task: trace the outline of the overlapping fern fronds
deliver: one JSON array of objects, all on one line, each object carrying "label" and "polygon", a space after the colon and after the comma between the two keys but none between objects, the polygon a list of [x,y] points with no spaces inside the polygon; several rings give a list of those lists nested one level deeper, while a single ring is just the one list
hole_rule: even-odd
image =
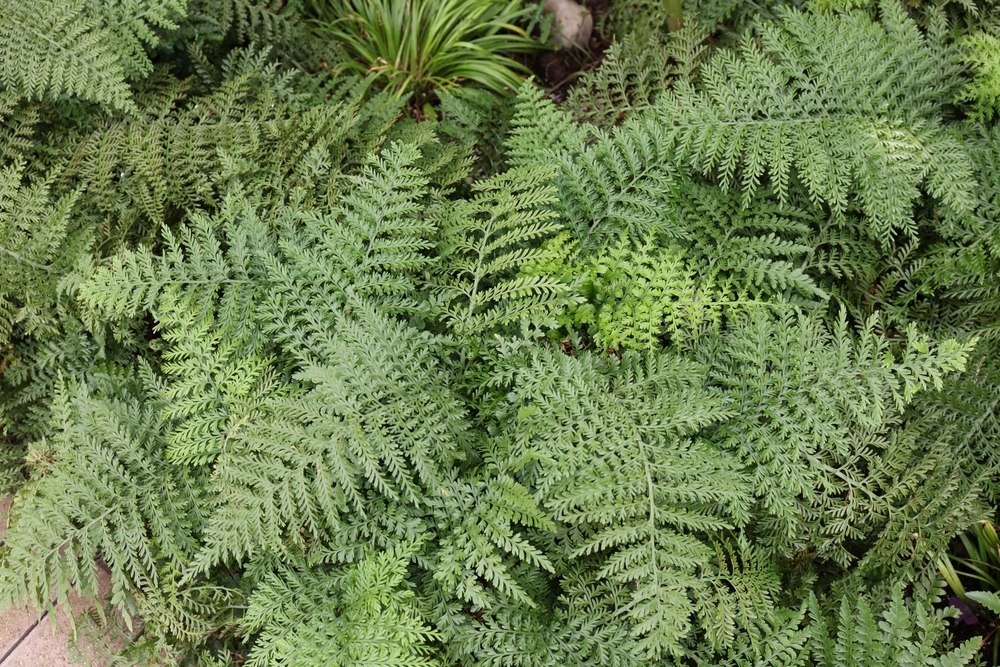
[{"label": "overlapping fern fronds", "polygon": [[717,175],[723,186],[736,185],[748,200],[766,181],[783,201],[799,183],[813,201],[825,203],[836,216],[857,208],[867,216],[876,236],[886,245],[898,231],[916,235],[911,208],[925,189],[951,211],[969,211],[974,206],[972,169],[965,147],[939,120],[942,109],[954,94],[955,64],[924,36],[895,1],[882,4],[883,23],[873,22],[866,13],[831,14],[781,10],[779,23],[764,22],[742,40],[739,50],[718,52],[700,71],[698,84],[681,81],[659,99],[657,113],[682,160],[694,170]]}]

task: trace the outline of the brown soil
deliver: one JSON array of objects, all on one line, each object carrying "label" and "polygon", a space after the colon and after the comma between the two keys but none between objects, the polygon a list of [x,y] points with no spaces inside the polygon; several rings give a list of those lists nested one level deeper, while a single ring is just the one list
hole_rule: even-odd
[{"label": "brown soil", "polygon": [[582,72],[595,68],[599,65],[611,41],[611,36],[606,34],[603,19],[609,11],[613,0],[577,0],[591,11],[594,19],[594,30],[587,49],[543,51],[530,58],[526,63],[536,76],[539,82],[548,89],[550,98],[556,101],[563,101],[569,88]]}]

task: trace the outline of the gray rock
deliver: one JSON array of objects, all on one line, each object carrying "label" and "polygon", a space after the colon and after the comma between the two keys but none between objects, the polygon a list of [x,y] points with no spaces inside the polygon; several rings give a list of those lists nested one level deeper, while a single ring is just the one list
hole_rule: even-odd
[{"label": "gray rock", "polygon": [[545,0],[543,10],[553,15],[552,29],[553,37],[562,48],[587,48],[593,29],[593,18],[589,10],[572,0]]}]

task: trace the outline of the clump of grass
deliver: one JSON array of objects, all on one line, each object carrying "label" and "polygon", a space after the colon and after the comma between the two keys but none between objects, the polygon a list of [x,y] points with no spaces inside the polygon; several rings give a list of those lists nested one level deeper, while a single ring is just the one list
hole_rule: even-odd
[{"label": "clump of grass", "polygon": [[520,0],[313,0],[317,28],[345,48],[348,57],[340,67],[361,74],[373,74],[399,95],[416,94],[419,99],[437,90],[468,84],[499,92],[517,89],[527,68],[509,55],[537,50],[542,45],[519,23],[537,13],[537,6],[525,7]]}]

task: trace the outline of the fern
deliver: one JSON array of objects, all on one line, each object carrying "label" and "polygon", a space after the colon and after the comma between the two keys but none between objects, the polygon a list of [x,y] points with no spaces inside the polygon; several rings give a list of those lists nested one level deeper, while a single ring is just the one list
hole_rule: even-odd
[{"label": "fern", "polygon": [[612,44],[605,54],[598,69],[583,73],[570,90],[565,104],[577,119],[604,127],[613,126],[635,113],[651,108],[653,102],[666,85],[665,77],[669,70],[669,55],[657,39],[632,39]]},{"label": "fern", "polygon": [[770,632],[769,624],[776,620],[775,602],[781,598],[781,583],[778,570],[761,550],[753,546],[742,536],[733,544],[719,543],[715,545],[714,572],[709,577],[705,590],[698,600],[700,626],[704,629],[706,644],[716,651],[725,651],[737,644],[737,630],[752,643],[764,643],[760,638],[762,626]]},{"label": "fern", "polygon": [[671,80],[692,80],[708,53],[704,43],[706,34],[696,20],[690,16],[681,29],[673,32],[664,40],[659,30],[648,34],[643,30],[633,31],[627,37],[612,44],[604,54],[599,68],[583,72],[569,92],[565,105],[578,119],[603,127],[614,125],[641,112],[651,109],[656,99],[668,86]]},{"label": "fern", "polygon": [[[511,144],[534,155],[538,163],[554,161],[559,168],[559,210],[570,224],[571,236],[579,243],[582,260],[602,255],[625,235],[639,245],[652,239],[667,245],[686,244],[685,254],[702,274],[733,284],[740,293],[750,297],[776,296],[812,301],[825,299],[826,293],[795,261],[810,249],[810,213],[796,206],[770,204],[764,191],[747,208],[727,192],[680,177],[662,128],[646,119],[635,119],[607,134],[596,130],[589,145],[553,149],[550,141],[515,130]],[[544,103],[525,99],[519,108],[524,116],[554,116],[561,114]],[[539,257],[541,271],[560,271]],[[566,260],[578,264],[580,256]],[[567,141],[575,135],[567,131]],[[564,122],[552,120],[545,125]]]},{"label": "fern", "polygon": [[127,619],[135,596],[158,596],[158,588],[166,583],[165,569],[181,567],[192,554],[202,497],[192,477],[171,467],[164,459],[164,423],[158,414],[162,406],[148,368],[139,367],[137,377],[115,372],[100,379],[92,389],[77,385],[62,385],[55,399],[53,439],[37,444],[30,456],[36,461],[35,476],[21,495],[21,501],[4,539],[3,562],[5,573],[0,591],[7,601],[28,600],[38,608],[48,608],[54,601],[65,602],[72,588],[91,595],[97,592],[97,558],[107,564],[111,575],[111,596]]},{"label": "fern", "polygon": [[546,205],[554,202],[554,192],[549,183],[550,169],[515,168],[477,184],[472,198],[456,202],[443,201],[431,212],[442,230],[436,252],[445,259],[435,289],[442,317],[457,335],[468,335],[491,331],[500,326],[540,317],[565,294],[567,287],[559,281],[543,276],[516,276],[519,266],[539,256],[539,251],[531,246],[559,231],[560,226]]},{"label": "fern", "polygon": [[[972,208],[972,169],[963,147],[936,118],[949,93],[941,84],[951,77],[940,55],[894,2],[883,5],[884,26],[875,23],[863,14],[829,15],[782,11],[780,23],[759,25],[759,39],[745,38],[738,51],[722,51],[701,69],[699,86],[681,82],[659,100],[657,114],[681,158],[695,170],[717,174],[723,186],[737,183],[746,199],[759,189],[766,178],[781,200],[787,200],[793,187],[800,181],[813,201],[825,202],[837,217],[857,206],[869,217],[876,236],[885,244],[897,230],[915,235],[911,208],[924,187],[946,206],[958,212]],[[834,70],[826,66],[829,62],[850,63]]]},{"label": "fern", "polygon": [[[894,359],[887,341],[876,333],[874,318],[861,327],[857,341],[850,336],[844,315],[830,332],[816,319],[790,313],[778,319],[757,308],[743,326],[723,337],[721,347],[711,352],[713,382],[726,390],[733,401],[728,407],[741,417],[720,430],[721,443],[741,458],[751,471],[754,489],[769,517],[763,524],[761,537],[786,558],[804,550],[847,566],[854,558],[847,546],[869,533],[891,503],[869,476],[881,457],[894,460],[891,425],[915,393],[932,385],[941,388],[943,374],[964,368],[969,347],[948,340],[933,352],[913,331],[914,343],[902,359]],[[783,395],[796,396],[792,403],[780,400]]]},{"label": "fern", "polygon": [[[596,559],[597,576],[631,588],[630,600],[619,610],[628,616],[640,649],[652,658],[678,651],[690,628],[691,592],[702,585],[695,569],[711,552],[696,534],[727,527],[726,517],[709,510],[710,506],[727,507],[733,520],[741,521],[745,510],[742,479],[705,442],[689,436],[726,415],[715,394],[702,388],[697,368],[666,356],[644,359],[628,354],[619,364],[590,355],[571,357],[537,351],[514,372],[509,411],[518,449],[539,462],[529,469],[538,498],[556,519],[576,529],[567,546],[569,558]],[[699,470],[697,481],[689,472]],[[646,402],[655,395],[656,404]]]},{"label": "fern", "polygon": [[283,569],[268,575],[252,596],[241,626],[257,636],[247,664],[256,666],[287,665],[329,665],[331,659],[341,666],[378,664],[387,666],[428,667],[439,663],[432,658],[432,646],[435,634],[426,623],[412,591],[406,590],[404,581],[410,554],[403,550],[372,554],[341,572],[326,573],[315,569]]},{"label": "fern", "polygon": [[254,41],[259,43],[276,44],[287,43],[296,37],[300,38],[305,34],[300,28],[302,7],[300,2],[282,2],[274,0],[227,0],[223,2],[210,2],[206,0],[188,0],[188,19],[178,35],[174,38],[190,44],[199,39],[209,42],[221,43],[228,37],[234,37],[239,44]]},{"label": "fern", "polygon": [[636,643],[629,634],[628,622],[611,612],[626,602],[627,592],[618,585],[595,581],[581,568],[574,568],[562,577],[563,592],[553,607],[534,611],[504,607],[483,615],[480,621],[462,621],[460,615],[440,624],[449,630],[447,637],[448,657],[460,662],[474,660],[489,666],[515,665],[529,667],[597,663],[619,667],[630,667],[645,663]]},{"label": "fern", "polygon": [[819,607],[815,596],[810,599],[811,632],[813,640],[813,657],[816,663],[825,667],[837,667],[849,665],[882,665],[886,664],[952,666],[957,667],[971,663],[978,645],[978,638],[970,639],[945,654],[939,654],[937,647],[944,632],[943,624],[944,614],[931,610],[925,600],[918,601],[908,606],[898,586],[893,589],[888,606],[879,614],[863,596],[852,600],[846,597],[841,601],[836,632],[832,632]]},{"label": "fern", "polygon": [[596,310],[594,317],[594,339],[597,344],[609,348],[629,348],[653,350],[667,337],[674,347],[686,346],[719,323],[721,315],[720,302],[710,278],[696,281],[694,270],[682,253],[670,247],[655,253],[649,245],[632,250],[622,243],[597,259],[591,284]]},{"label": "fern", "polygon": [[560,108],[527,83],[514,103],[459,89],[421,110],[373,90],[372,79],[337,76],[337,54],[303,29],[300,1],[171,2],[47,0],[0,8],[0,439],[0,484],[16,492],[0,558],[0,598],[41,608],[96,590],[98,568],[110,570],[109,624],[126,626],[122,659],[142,664],[365,664],[543,666],[965,664],[974,646],[949,646],[938,588],[921,576],[961,529],[984,514],[997,495],[997,270],[997,128],[961,120],[979,110],[962,71],[989,72],[961,58],[964,36],[996,26],[996,9],[943,3],[855,2],[695,0],[682,28],[654,2],[617,0],[616,47]]},{"label": "fern", "polygon": [[175,20],[183,13],[183,4],[175,0],[165,3],[146,3],[139,0],[119,0],[112,2],[47,0],[39,3],[6,3],[0,11],[0,38],[4,45],[0,52],[0,84],[24,97],[54,101],[66,96],[99,103],[123,111],[136,111],[127,80],[148,72],[151,66],[144,47],[156,43],[155,28],[176,27]]},{"label": "fern", "polygon": [[749,664],[765,667],[801,667],[809,664],[810,628],[804,622],[806,618],[806,608],[803,604],[800,609],[779,609],[769,622],[761,622],[757,631],[743,635],[737,635],[735,645],[722,652],[711,649],[707,644],[688,651],[683,661],[679,660],[667,664],[674,666],[692,664],[701,667],[733,667]]},{"label": "fern", "polygon": [[25,183],[26,165],[19,161],[0,170],[0,253],[3,257],[0,267],[0,307],[6,314],[0,318],[0,346],[10,341],[15,324],[30,334],[52,327],[55,314],[52,307],[56,300],[59,280],[88,249],[90,229],[72,220],[71,213],[80,193],[72,192],[60,197],[52,197],[51,179],[34,179]]},{"label": "fern", "polygon": [[807,305],[824,302],[829,296],[816,277],[826,273],[815,264],[806,269],[802,267],[805,259],[815,248],[814,216],[800,207],[776,203],[764,191],[745,208],[735,196],[717,188],[692,183],[685,186],[685,196],[679,203],[681,223],[686,230],[682,238],[690,241],[684,251],[697,261],[703,273],[718,275],[720,280],[730,283],[745,297],[753,299],[771,299],[801,303]]}]

